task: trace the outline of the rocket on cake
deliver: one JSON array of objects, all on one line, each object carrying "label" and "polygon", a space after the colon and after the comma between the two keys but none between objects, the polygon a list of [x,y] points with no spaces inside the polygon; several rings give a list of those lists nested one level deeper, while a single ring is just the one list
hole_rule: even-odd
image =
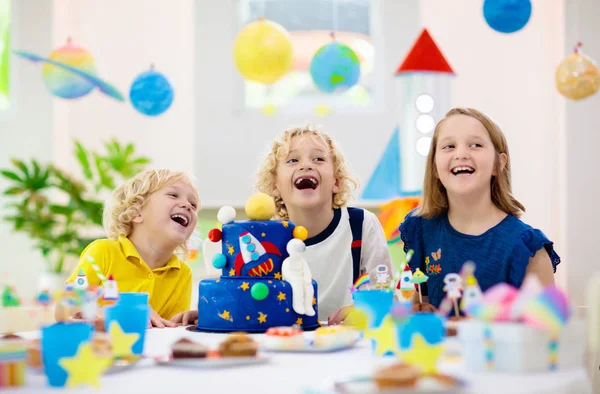
[{"label": "rocket on cake", "polygon": [[[235,271],[238,276],[242,274],[242,270],[247,271],[246,273],[251,276],[261,276],[269,274],[274,269],[274,263],[268,254],[273,254],[281,256],[281,253],[277,247],[270,242],[259,242],[254,235],[247,231],[245,231],[240,235],[239,240],[240,251],[236,256],[234,266]],[[258,264],[251,268],[246,270],[244,266],[250,263]]]}]

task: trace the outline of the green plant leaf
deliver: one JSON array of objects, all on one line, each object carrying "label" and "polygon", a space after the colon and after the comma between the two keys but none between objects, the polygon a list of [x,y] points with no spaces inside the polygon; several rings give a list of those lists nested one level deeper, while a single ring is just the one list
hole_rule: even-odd
[{"label": "green plant leaf", "polygon": [[0,172],[4,177],[9,179],[20,183],[24,183],[23,179],[22,179],[14,172],[6,170],[1,170]]},{"label": "green plant leaf", "polygon": [[49,208],[51,212],[56,214],[68,216],[72,215],[75,211],[76,210],[72,207],[66,206],[53,204],[49,204]]},{"label": "green plant leaf", "polygon": [[4,195],[17,195],[25,193],[27,190],[21,187],[10,187],[3,192]]},{"label": "green plant leaf", "polygon": [[14,159],[11,159],[11,163],[16,167],[20,169],[21,171],[25,176],[24,179],[29,178],[29,172],[27,167],[23,161],[16,159],[12,158]]},{"label": "green plant leaf", "polygon": [[75,141],[75,155],[81,166],[84,175],[87,180],[92,180],[93,175],[90,164],[88,158],[88,153],[82,145],[77,141]]}]

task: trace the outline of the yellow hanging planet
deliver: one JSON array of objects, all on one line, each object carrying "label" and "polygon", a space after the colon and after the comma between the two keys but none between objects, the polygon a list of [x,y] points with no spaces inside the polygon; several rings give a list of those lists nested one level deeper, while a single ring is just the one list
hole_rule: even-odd
[{"label": "yellow hanging planet", "polygon": [[598,90],[600,86],[600,73],[598,68],[593,60],[582,53],[580,49],[582,44],[578,42],[573,54],[569,55],[557,68],[555,76],[557,89],[562,95],[573,100],[579,100],[595,94]]},{"label": "yellow hanging planet", "polygon": [[275,82],[288,72],[292,65],[293,57],[293,48],[289,33],[279,24],[261,18],[244,27],[237,37],[234,44],[234,58],[236,67],[245,79],[264,84],[271,84]]}]

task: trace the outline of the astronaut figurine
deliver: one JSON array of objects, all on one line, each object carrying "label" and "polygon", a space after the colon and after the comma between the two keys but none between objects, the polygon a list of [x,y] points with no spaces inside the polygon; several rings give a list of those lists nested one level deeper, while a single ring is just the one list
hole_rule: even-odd
[{"label": "astronaut figurine", "polygon": [[312,283],[312,276],[309,267],[303,257],[304,252],[306,248],[304,242],[299,239],[294,238],[288,242],[287,249],[289,256],[282,262],[282,279],[286,281],[291,285],[292,291],[292,305],[295,312],[301,315],[314,316],[315,312],[312,305],[312,301],[314,296],[314,289]]}]

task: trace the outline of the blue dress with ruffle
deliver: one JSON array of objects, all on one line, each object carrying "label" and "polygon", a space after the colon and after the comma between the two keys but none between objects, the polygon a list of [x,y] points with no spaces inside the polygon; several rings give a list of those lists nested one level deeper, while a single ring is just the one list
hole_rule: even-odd
[{"label": "blue dress with ruffle", "polygon": [[554,271],[560,262],[560,258],[553,249],[553,243],[540,230],[532,228],[513,215],[508,215],[498,224],[480,235],[469,235],[458,232],[451,226],[446,213],[430,220],[414,215],[412,210],[399,227],[405,252],[411,249],[415,252],[409,264],[413,272],[417,267],[430,278],[421,286],[422,295],[428,296],[429,303],[437,308],[445,296],[443,279],[447,273],[459,273],[465,261],[473,261],[476,265],[475,276],[483,292],[493,285],[504,282],[519,288],[523,281],[529,261],[540,249],[545,248],[550,258]]}]

